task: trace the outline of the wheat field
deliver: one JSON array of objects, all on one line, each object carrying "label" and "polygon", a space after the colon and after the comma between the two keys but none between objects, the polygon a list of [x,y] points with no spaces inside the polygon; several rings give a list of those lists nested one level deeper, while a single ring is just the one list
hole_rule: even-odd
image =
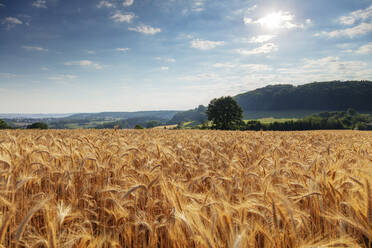
[{"label": "wheat field", "polygon": [[51,130],[43,131],[14,130],[0,132],[0,247],[235,247],[372,247],[372,133],[353,131],[273,132],[176,131],[172,130],[83,130],[68,131]]}]

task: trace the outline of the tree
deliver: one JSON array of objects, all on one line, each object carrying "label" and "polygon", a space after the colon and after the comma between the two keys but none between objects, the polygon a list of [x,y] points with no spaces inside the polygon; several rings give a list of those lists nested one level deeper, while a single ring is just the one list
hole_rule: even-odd
[{"label": "tree", "polygon": [[44,123],[40,122],[35,122],[37,123],[34,123],[30,125],[27,126],[27,129],[48,129],[48,125]]},{"label": "tree", "polygon": [[134,128],[135,129],[144,129],[140,124],[136,124]]},{"label": "tree", "polygon": [[1,120],[0,121],[0,129],[10,129],[11,128],[5,121]]},{"label": "tree", "polygon": [[153,128],[157,126],[160,126],[161,124],[159,121],[153,120],[146,123],[146,128]]},{"label": "tree", "polygon": [[230,96],[222,97],[217,99],[213,99],[209,104],[206,112],[209,120],[213,122],[213,129],[231,130],[238,129],[242,125],[243,111],[241,107],[238,104],[235,99]]}]

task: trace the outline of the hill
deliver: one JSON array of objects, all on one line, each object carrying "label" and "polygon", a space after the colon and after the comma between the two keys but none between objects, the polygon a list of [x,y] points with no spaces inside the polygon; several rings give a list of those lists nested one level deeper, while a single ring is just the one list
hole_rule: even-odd
[{"label": "hill", "polygon": [[199,105],[198,108],[193,109],[191,110],[180,112],[179,112],[173,116],[173,118],[166,123],[171,124],[177,124],[183,122],[195,122],[195,124],[200,124],[208,120],[206,113],[206,107],[202,105]]},{"label": "hill", "polygon": [[165,110],[163,111],[148,111],[126,112],[112,112],[90,113],[83,113],[75,114],[65,118],[70,120],[75,119],[97,119],[102,120],[113,119],[111,120],[123,119],[149,117],[153,117],[165,119],[171,119],[175,114],[179,112],[180,111],[171,111]]},{"label": "hill", "polygon": [[372,81],[333,81],[331,82],[316,82],[297,86],[289,85],[271,85],[241,94],[235,96],[235,98],[244,111],[307,111],[311,110],[322,111],[340,111],[352,108],[358,111],[372,111]]},{"label": "hill", "polygon": [[[237,101],[244,111],[244,119],[256,119],[268,117],[281,118],[301,118],[322,112],[329,111],[345,111],[350,108],[354,109],[359,112],[366,113],[364,112],[372,113],[372,81],[332,81],[330,82],[317,82],[296,86],[288,84],[276,85],[271,85],[241,94],[234,96]],[[202,123],[208,119],[205,113],[206,107],[201,105],[197,108],[190,110],[177,113],[168,123],[175,124],[182,122],[189,122]]]},{"label": "hill", "polygon": [[88,128],[94,128],[98,126],[100,127],[105,123],[107,126],[118,125],[114,123],[123,120],[130,120],[119,124],[124,128],[129,128],[133,126],[132,122],[139,121],[139,123],[149,125],[158,125],[166,123],[169,120],[180,111],[149,111],[127,112],[112,112],[90,113],[80,113],[69,115],[67,114],[58,118],[47,117],[35,115],[33,115],[31,119],[29,116],[18,115],[13,118],[4,119],[8,124],[14,127],[23,128],[35,122],[43,122],[53,129],[65,129]]},{"label": "hill", "polygon": [[121,129],[131,129],[135,127],[137,125],[141,125],[142,127],[151,128],[156,126],[165,125],[168,119],[161,118],[154,116],[153,117],[149,116],[144,116],[146,117],[139,117],[131,118],[109,122],[104,123],[99,125],[97,125],[93,128],[101,129],[105,129],[109,128],[110,129],[115,127],[116,126]]},{"label": "hill", "polygon": [[58,114],[52,114],[54,113],[46,114],[32,114],[12,113],[7,114],[5,113],[1,113],[0,116],[0,118],[5,119],[38,119],[57,118],[62,118],[67,117],[72,115],[74,115],[70,113]]}]

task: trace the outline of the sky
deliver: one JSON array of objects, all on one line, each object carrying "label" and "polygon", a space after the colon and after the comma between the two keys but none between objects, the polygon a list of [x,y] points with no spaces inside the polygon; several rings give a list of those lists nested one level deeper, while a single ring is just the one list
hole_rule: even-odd
[{"label": "sky", "polygon": [[241,93],[271,84],[291,84],[295,85],[330,80],[372,80],[372,0],[160,0],[0,0],[0,113],[62,113],[151,110],[184,110],[194,108],[200,104],[208,104],[213,98]]}]

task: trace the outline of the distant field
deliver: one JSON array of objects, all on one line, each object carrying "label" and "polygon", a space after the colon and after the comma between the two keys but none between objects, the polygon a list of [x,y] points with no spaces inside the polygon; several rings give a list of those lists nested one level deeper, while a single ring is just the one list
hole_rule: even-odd
[{"label": "distant field", "polygon": [[[86,123],[82,124],[81,124],[77,122],[68,123],[64,124],[66,129],[83,129],[94,128],[98,125],[102,125],[102,124],[111,122],[114,120],[110,120],[106,121],[90,121]],[[52,130],[54,128],[56,127],[53,125],[51,125]]]},{"label": "distant field", "polygon": [[326,111],[329,111],[327,110],[322,111],[318,110],[299,110],[287,111],[281,110],[283,111],[244,111],[243,116],[244,114],[244,119],[252,119],[273,118],[278,118],[276,119],[285,118],[289,118],[289,119],[293,118],[298,119],[315,114]]},{"label": "distant field", "polygon": [[[259,121],[264,124],[268,124],[270,123],[277,122],[282,123],[288,121],[295,121],[299,119],[295,118],[278,118],[268,117],[270,118],[265,118],[255,119],[253,120]],[[245,122],[247,122],[250,120],[245,120]]]},{"label": "distant field", "polygon": [[172,129],[177,127],[177,125],[165,125],[163,126],[159,126],[152,128],[155,129]]},{"label": "distant field", "polygon": [[149,130],[48,130],[44,131],[24,130],[0,131],[0,247],[242,247],[368,247],[372,239],[372,132],[345,131],[283,132],[237,132],[189,130]]}]

